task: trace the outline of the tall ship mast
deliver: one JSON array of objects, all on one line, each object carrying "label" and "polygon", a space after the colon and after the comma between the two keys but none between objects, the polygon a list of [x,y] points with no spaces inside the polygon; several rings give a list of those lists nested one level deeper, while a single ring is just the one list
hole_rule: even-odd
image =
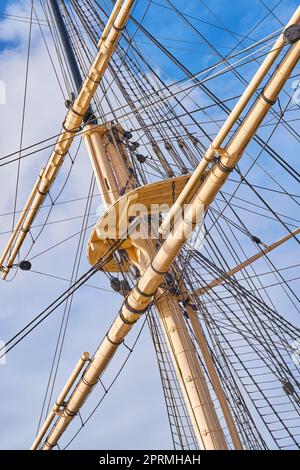
[{"label": "tall ship mast", "polygon": [[[197,2],[213,21],[205,21],[186,13],[181,1],[149,1],[43,0],[29,3],[29,14],[11,19],[26,21],[29,30],[20,149],[1,156],[0,169],[13,168],[11,188],[3,197],[14,211],[1,214],[13,226],[1,235],[0,266],[5,295],[21,314],[19,293],[29,281],[33,289],[36,277],[55,281],[56,294],[35,313],[35,298],[25,319],[9,315],[8,335],[0,354],[10,369],[10,357],[18,357],[18,351],[26,351],[44,327],[44,340],[51,348],[34,367],[42,367],[44,382],[32,381],[31,387],[42,402],[31,404],[31,415],[36,417],[36,429],[27,429],[31,450],[76,449],[79,436],[88,432],[91,419],[107,429],[97,409],[111,406],[108,397],[113,385],[118,392],[119,410],[135,412],[139,377],[158,373],[162,389],[160,404],[170,431],[169,447],[180,450],[241,450],[298,449],[300,441],[299,394],[300,334],[298,326],[299,300],[299,200],[299,111],[300,7],[291,11],[287,21],[263,3],[267,15],[245,35],[230,30],[206,2]],[[31,119],[26,110],[35,35],[41,37],[67,108],[56,124],[63,123],[54,136],[24,145],[24,122]],[[134,349],[152,346],[156,357],[146,368],[141,362],[126,394],[119,383],[136,354]],[[191,36],[213,59],[195,73],[175,47],[192,49]],[[173,39],[174,50],[166,36],[161,37],[154,25],[160,14],[174,20],[187,39]],[[24,160],[41,153],[43,165],[33,164],[24,192]],[[51,100],[44,83],[45,101],[38,106],[41,123]],[[227,50],[211,41],[207,26],[218,32]],[[63,365],[70,350],[76,359],[72,368]],[[255,30],[272,18],[278,28]],[[75,324],[81,321],[85,324],[83,335]],[[67,267],[72,273],[66,277],[59,274]],[[121,413],[117,422],[126,431]],[[47,332],[47,324],[54,321],[56,325]],[[171,79],[163,72],[164,68],[177,79]],[[57,271],[47,272],[47,266],[57,267]],[[68,284],[64,291],[59,281]],[[63,220],[54,214],[64,213]]]}]

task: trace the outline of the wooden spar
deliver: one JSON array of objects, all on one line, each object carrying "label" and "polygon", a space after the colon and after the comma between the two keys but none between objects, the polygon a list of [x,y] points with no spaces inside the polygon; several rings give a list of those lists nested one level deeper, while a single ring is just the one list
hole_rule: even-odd
[{"label": "wooden spar", "polygon": [[[27,208],[23,212],[17,224],[18,232],[14,231],[0,259],[0,268],[3,272],[3,279],[6,278],[13,264],[31,226],[50,188],[53,183],[78,130],[82,124],[93,97],[101,80],[116,46],[117,42],[128,19],[134,0],[124,0],[121,6],[119,1],[111,14],[113,20],[109,18],[110,30],[105,27],[105,35],[100,42],[100,48],[90,69],[78,95],[68,112],[65,118],[62,131],[59,136],[54,148],[53,152],[45,169],[42,173],[38,185],[28,199],[25,206]],[[8,253],[10,254],[6,263],[5,260]]]},{"label": "wooden spar", "polygon": [[[169,351],[172,358],[178,379],[186,405],[200,448],[226,448],[223,432],[220,426],[201,365],[177,301],[168,291],[159,288],[155,304]],[[103,200],[109,208],[103,215],[95,226],[88,242],[88,258],[92,266],[101,258],[107,249],[107,243],[106,236],[102,236],[101,229],[102,222],[110,218],[111,213],[129,216],[131,207],[138,206],[142,203],[150,217],[152,205],[164,203],[168,206],[172,204],[188,181],[190,176],[182,176],[150,184],[133,189],[129,188],[124,196],[116,200],[118,192],[114,190],[115,185],[122,188],[124,181],[120,173],[118,177],[114,174],[122,163],[120,156],[112,152],[112,144],[107,144],[105,134],[117,127],[105,126],[89,126],[85,134],[85,141]],[[138,266],[140,272],[143,272],[157,251],[152,240],[134,241],[129,238],[124,245],[131,261]],[[231,413],[219,383],[215,378],[217,374],[211,360],[210,361],[207,352],[200,344],[205,361],[210,363],[206,366],[212,375],[216,394],[221,406],[236,449],[242,448]],[[115,262],[111,261],[105,265],[105,271],[116,272],[121,269]],[[120,221],[116,220],[116,240],[120,231]],[[147,258],[143,260],[139,253],[143,249],[147,254]],[[114,198],[116,202],[110,201],[111,205],[107,204],[108,198]],[[200,335],[197,329],[197,341]],[[194,324],[199,319],[193,318]],[[123,265],[122,271],[128,268]],[[106,178],[106,185],[102,180]],[[125,181],[129,177],[125,175]],[[206,340],[202,337],[202,343]],[[207,430],[204,434],[203,429]]]},{"label": "wooden spar", "polygon": [[[82,406],[96,384],[118,348],[133,326],[141,317],[157,294],[166,274],[188,238],[184,236],[177,240],[170,234],[166,239],[142,274],[135,288],[130,292],[93,358],[66,404],[64,410],[57,419],[48,436],[44,445],[43,449],[52,449]],[[203,209],[207,209],[226,181],[230,173],[238,163],[255,132],[264,119],[300,59],[300,40],[291,46],[264,89],[263,94],[259,97],[233,137],[224,149],[216,148],[219,159],[214,163],[190,202],[190,206],[178,228],[183,235],[190,232],[191,224],[194,229],[198,215]],[[215,435],[206,429],[201,429],[202,436],[209,432],[213,448],[217,448],[218,444],[214,439]],[[195,190],[195,182],[192,177],[186,186],[188,195]]]},{"label": "wooden spar", "polygon": [[281,245],[287,241],[294,237],[300,233],[300,227],[287,235],[281,238],[272,244],[261,250],[254,255],[233,268],[227,272],[222,276],[214,280],[206,286],[193,291],[192,295],[197,297],[203,295],[208,291],[224,282],[227,278],[232,276],[239,272],[257,260],[261,258]]},{"label": "wooden spar", "polygon": [[[126,149],[121,146],[123,130],[119,125],[107,125],[105,126],[89,126],[85,134],[85,141],[102,197],[104,202],[109,208],[94,228],[88,244],[88,256],[90,263],[94,265],[107,249],[106,238],[101,232],[101,221],[109,219],[111,213],[117,213],[120,217],[115,223],[120,234],[121,219],[129,216],[131,207],[140,207],[141,202],[146,210],[146,215],[151,215],[152,204],[172,204],[188,180],[189,176],[183,176],[150,184],[143,187],[135,187],[135,181],[128,187],[124,196],[120,198],[114,187],[123,188],[131,174],[130,168],[126,168]],[[155,304],[167,346],[174,365],[180,387],[199,447],[205,449],[227,449],[227,443],[206,381],[206,377],[182,314],[178,301],[168,290],[161,288],[157,291]],[[144,271],[157,252],[157,248],[154,241],[150,239],[138,239],[131,240],[129,236],[122,248],[126,250],[130,261],[138,267],[140,272]],[[119,271],[121,267],[110,262],[105,265],[105,269],[111,272]],[[119,145],[114,145],[111,138],[107,140],[107,135],[113,136],[117,134]],[[109,197],[111,205],[107,204]],[[234,435],[233,442],[237,442]]]}]

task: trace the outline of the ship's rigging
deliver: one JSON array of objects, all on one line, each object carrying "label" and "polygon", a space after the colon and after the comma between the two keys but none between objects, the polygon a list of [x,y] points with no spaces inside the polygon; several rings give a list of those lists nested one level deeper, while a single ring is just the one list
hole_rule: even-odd
[{"label": "ship's rigging", "polygon": [[[257,227],[260,218],[282,237],[287,235],[296,250],[299,243],[298,234],[299,220],[294,215],[284,213],[283,199],[296,207],[299,203],[299,194],[288,191],[286,181],[300,182],[294,158],[288,158],[273,147],[272,139],[281,128],[288,138],[299,144],[298,119],[299,104],[293,100],[294,90],[284,86],[279,99],[273,102],[263,94],[262,79],[272,77],[275,72],[271,68],[276,59],[283,58],[292,47],[295,52],[300,45],[283,41],[282,28],[242,49],[243,38],[228,30],[238,43],[229,54],[223,54],[207,40],[189,16],[182,12],[174,2],[168,0],[159,6],[172,12],[218,59],[218,63],[194,74],[142,24],[153,2],[146,2],[140,19],[136,21],[134,11],[129,18],[132,29],[125,29],[103,77],[88,74],[112,8],[93,0],[46,2],[41,0],[38,13],[32,2],[30,26],[35,23],[39,26],[46,44],[49,39],[42,30],[47,24],[57,55],[63,80],[60,84],[69,111],[76,107],[76,95],[82,85],[75,79],[66,56],[66,49],[53,12],[53,4],[58,6],[81,77],[88,77],[87,88],[99,88],[93,96],[92,107],[86,106],[81,116],[76,109],[61,133],[23,150],[18,156],[11,154],[2,157],[0,165],[18,164],[33,153],[53,146],[58,138],[61,144],[56,153],[56,158],[63,147],[67,154],[71,140],[86,136],[86,126],[105,125],[116,140],[115,146],[123,156],[128,155],[128,178],[123,180],[124,185],[103,193],[108,207],[127,192],[161,181],[175,181],[167,190],[172,204],[184,197],[176,184],[180,175],[188,181],[191,171],[197,176],[198,164],[204,156],[202,172],[210,170],[214,164],[214,151],[219,149],[225,137],[233,137],[256,99],[261,95],[270,106],[270,113],[254,137],[250,148],[246,149],[247,163],[240,161],[206,212],[204,242],[200,250],[184,246],[160,286],[158,296],[150,300],[145,318],[153,339],[166,403],[174,448],[192,449],[208,445],[191,417],[186,398],[179,384],[172,348],[172,341],[168,336],[169,326],[160,316],[160,309],[178,307],[178,321],[183,322],[191,342],[222,430],[218,435],[218,444],[231,448],[241,446],[246,449],[295,448],[299,447],[299,365],[291,358],[300,333],[294,325],[294,315],[299,309],[299,298],[294,286],[298,279],[299,264],[294,262],[278,269]],[[87,232],[92,230],[89,220],[96,195],[96,180],[92,175],[81,226],[69,289],[7,342],[6,352],[11,350],[64,302],[64,310],[40,417],[39,429],[49,411],[53,421],[64,417],[66,395],[52,411],[54,389],[69,321],[74,292],[102,268],[113,289],[127,298],[142,273],[137,269],[104,270],[108,262],[121,266],[132,263],[130,256],[116,239],[88,272],[81,277],[79,269]],[[70,169],[57,195],[52,197],[50,178],[41,173],[26,211],[15,236],[1,260],[4,277],[18,270],[21,258],[32,263],[40,255],[37,241],[49,223],[49,218],[67,183],[76,160],[76,154],[69,157]],[[243,91],[250,81],[242,71],[270,60],[269,66],[255,86],[228,129],[214,147],[210,147],[237,99],[243,99]],[[169,60],[185,77],[174,84],[166,80],[149,58],[137,38],[139,34]],[[228,74],[240,84],[236,96],[219,99],[216,89]],[[291,313],[288,317],[277,304],[272,289],[275,285],[280,290]],[[242,265],[253,253],[253,246],[262,262],[257,271],[254,264]],[[40,224],[32,225],[35,214],[46,197],[51,201],[42,206]],[[17,255],[28,232],[32,238],[22,250],[22,257],[18,259]],[[72,442],[92,415],[83,421],[80,412],[76,413],[82,422]],[[116,137],[117,130],[110,125],[123,125],[123,135]],[[261,160],[265,155],[275,164],[272,169]],[[253,170],[260,171],[264,178],[255,180]],[[205,98],[205,105],[199,103],[198,92]],[[105,397],[109,388],[100,381]],[[57,443],[46,440],[46,446],[53,447]],[[15,202],[13,221],[18,220]],[[292,23],[299,23],[299,10]],[[274,40],[283,42],[278,46],[273,48]],[[233,268],[240,265],[241,269],[231,274]],[[120,27],[116,27],[114,33],[121,35]],[[58,157],[59,165],[67,163]],[[286,272],[292,272],[292,277],[286,278]],[[55,250],[57,244],[46,249]],[[91,238],[90,243],[99,243]]]}]

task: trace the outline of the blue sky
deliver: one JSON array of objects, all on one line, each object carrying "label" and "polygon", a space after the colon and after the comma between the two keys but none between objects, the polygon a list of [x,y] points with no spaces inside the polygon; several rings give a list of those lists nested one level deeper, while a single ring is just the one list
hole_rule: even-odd
[{"label": "blue sky", "polygon": [[[171,442],[155,356],[148,332],[145,330],[124,372],[87,428],[79,436],[72,448],[171,448]],[[7,365],[0,368],[2,376],[0,391],[0,420],[6,424],[0,431],[0,448],[28,448],[34,435],[54,347],[53,338],[57,336],[62,309],[34,332],[30,341],[25,340],[9,355]],[[74,298],[71,321],[55,393],[59,391],[82,352],[94,350],[114,317],[122,298],[118,296],[84,287]],[[191,0],[184,2],[176,0],[175,4],[187,14],[200,18],[202,22],[191,20],[214,45],[224,55],[267,14],[267,10],[259,0],[240,1],[224,0]],[[0,130],[1,156],[18,148],[28,25],[0,17],[0,79],[6,80],[8,101],[2,116]],[[32,84],[28,95],[28,114],[25,127],[24,146],[58,132],[65,110],[55,78],[37,29],[35,30],[30,79]],[[36,275],[32,272],[19,274],[13,282],[0,285],[1,297],[0,319],[2,324],[1,338],[8,338],[54,299],[69,284]],[[200,39],[171,13],[154,2],[150,7],[143,24],[185,64],[195,73],[220,60],[201,44]],[[51,273],[69,279],[76,245],[73,241],[58,248],[54,256],[46,255],[34,260],[34,270]],[[79,154],[78,166],[72,177],[72,183],[67,189],[64,199],[83,196],[87,193],[91,171],[83,148]],[[22,163],[20,198],[19,204],[21,208],[39,169],[47,162],[48,150]],[[185,76],[137,33],[136,40],[160,71],[172,82]],[[80,226],[80,220],[64,225],[59,231],[54,224],[33,250],[34,255],[64,237],[74,233]],[[15,169],[0,170],[1,190],[0,207],[1,213],[12,210]],[[241,46],[246,46],[279,28],[280,24],[276,19],[268,17]],[[212,87],[225,97],[243,89],[235,80],[215,80]],[[284,24],[299,2],[292,0],[282,0],[274,12]],[[7,13],[8,4],[20,15],[29,16],[28,2],[5,1],[0,2],[0,15]],[[84,214],[84,202],[79,202],[67,208],[58,207],[53,218],[63,218],[74,213]],[[108,382],[117,370],[126,352],[121,351],[108,375]],[[140,20],[143,16],[148,2],[141,0],[133,14]],[[100,274],[93,278],[93,284],[109,289],[108,280]],[[258,227],[268,241],[276,240],[277,232],[272,233],[269,227]],[[11,217],[0,217],[1,232],[11,229]],[[278,134],[274,142],[282,151],[286,150],[286,143]],[[86,415],[100,397],[98,390],[87,406]],[[88,269],[88,264],[83,256],[80,273]],[[249,217],[249,226],[257,227],[257,219]],[[265,0],[266,5],[271,9],[279,2]],[[8,235],[0,235],[1,248],[5,243]],[[291,251],[285,250],[286,261],[292,257]],[[249,74],[257,67],[253,64],[246,69]],[[63,169],[61,178],[66,177],[68,166]],[[287,211],[294,215],[294,207],[287,207]],[[132,345],[136,332],[127,341]],[[290,155],[297,150],[291,144]],[[167,5],[166,0],[158,0],[159,3]],[[264,181],[264,174],[257,177]],[[132,24],[129,30],[136,31]],[[97,200],[92,208],[97,209]]]}]

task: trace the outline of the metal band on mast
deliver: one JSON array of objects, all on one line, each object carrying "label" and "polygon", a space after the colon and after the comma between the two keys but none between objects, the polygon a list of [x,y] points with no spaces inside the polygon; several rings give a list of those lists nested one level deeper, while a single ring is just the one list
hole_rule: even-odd
[{"label": "metal band on mast", "polygon": [[[61,11],[60,7],[57,0],[49,0],[49,4],[51,8],[53,15],[54,20],[59,32],[59,34],[63,47],[68,63],[70,72],[74,82],[76,88],[76,92],[79,93],[81,87],[83,82],[80,70],[74,52],[71,42]],[[94,115],[91,105],[83,120],[87,121],[91,124],[96,124],[97,120]]]}]

